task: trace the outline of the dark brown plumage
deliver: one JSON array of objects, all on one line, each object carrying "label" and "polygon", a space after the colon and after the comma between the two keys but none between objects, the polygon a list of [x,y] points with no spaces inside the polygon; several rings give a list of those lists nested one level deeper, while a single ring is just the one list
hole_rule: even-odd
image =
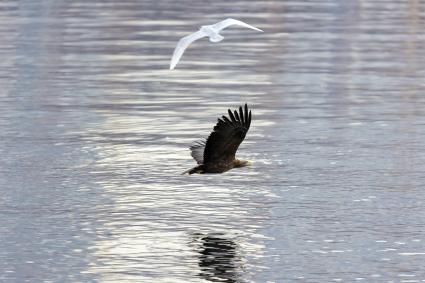
[{"label": "dark brown plumage", "polygon": [[198,173],[221,173],[229,170],[233,168],[242,167],[249,165],[249,161],[235,159],[235,154],[239,146],[244,139],[249,129],[251,122],[251,112],[248,108],[247,103],[243,107],[239,107],[239,113],[236,109],[232,112],[229,108],[228,113],[230,117],[222,116],[218,121],[212,132],[205,142],[204,140],[195,142],[190,148],[192,157],[197,161],[198,166],[184,172],[189,174]]}]

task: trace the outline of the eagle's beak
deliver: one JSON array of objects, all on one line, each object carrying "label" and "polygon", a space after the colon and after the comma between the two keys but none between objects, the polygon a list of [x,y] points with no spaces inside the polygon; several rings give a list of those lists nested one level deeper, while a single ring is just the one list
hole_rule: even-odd
[{"label": "eagle's beak", "polygon": [[246,163],[247,166],[249,166],[253,165],[253,161],[247,160]]}]

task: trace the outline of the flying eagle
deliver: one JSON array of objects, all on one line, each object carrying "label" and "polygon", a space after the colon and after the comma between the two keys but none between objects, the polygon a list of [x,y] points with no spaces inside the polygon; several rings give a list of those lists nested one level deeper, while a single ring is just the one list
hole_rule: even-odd
[{"label": "flying eagle", "polygon": [[222,173],[231,169],[247,166],[251,164],[251,161],[240,160],[235,158],[235,154],[239,146],[244,139],[249,129],[251,122],[251,112],[248,108],[246,103],[243,108],[239,106],[239,112],[235,109],[233,113],[229,108],[228,111],[229,117],[223,116],[219,119],[212,132],[207,139],[195,142],[190,148],[192,157],[197,161],[199,165],[182,173],[192,174],[197,173],[201,174],[206,173]]}]

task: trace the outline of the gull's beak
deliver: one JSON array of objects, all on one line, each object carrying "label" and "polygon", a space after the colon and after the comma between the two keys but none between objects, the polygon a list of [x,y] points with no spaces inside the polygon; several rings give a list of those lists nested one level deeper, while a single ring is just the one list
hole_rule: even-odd
[{"label": "gull's beak", "polygon": [[246,163],[247,166],[252,166],[253,165],[253,161],[249,160],[247,160]]}]

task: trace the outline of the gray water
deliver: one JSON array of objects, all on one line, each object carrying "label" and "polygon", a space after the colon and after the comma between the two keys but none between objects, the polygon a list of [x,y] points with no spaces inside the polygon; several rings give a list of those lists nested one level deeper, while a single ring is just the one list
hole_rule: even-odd
[{"label": "gray water", "polygon": [[[425,282],[425,93],[425,4],[421,1],[374,0],[260,1],[152,1],[67,1],[63,0],[19,1],[5,0],[0,6],[0,282],[417,282]],[[187,149],[191,142],[207,136],[220,116],[246,102],[252,107],[253,119],[250,131],[238,151],[240,157],[254,161],[253,167],[232,170],[220,175],[180,176],[181,172],[195,165]],[[216,45],[202,39],[189,47],[175,71],[168,71],[170,57],[179,38],[205,24],[209,24],[228,17],[238,18],[263,29],[264,33],[234,27],[224,31],[225,40]]]}]

